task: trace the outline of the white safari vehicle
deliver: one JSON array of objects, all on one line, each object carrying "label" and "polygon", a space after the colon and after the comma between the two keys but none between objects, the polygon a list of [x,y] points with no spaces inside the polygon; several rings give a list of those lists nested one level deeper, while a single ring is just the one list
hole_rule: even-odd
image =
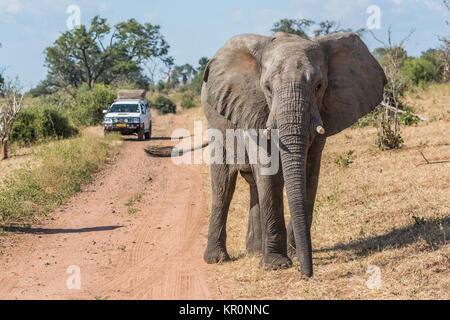
[{"label": "white safari vehicle", "polygon": [[148,102],[145,98],[145,90],[120,90],[118,93],[118,98],[105,110],[102,112],[105,114],[103,124],[105,135],[112,131],[117,131],[124,135],[128,135],[137,134],[140,141],[151,138],[152,122],[151,115]]}]

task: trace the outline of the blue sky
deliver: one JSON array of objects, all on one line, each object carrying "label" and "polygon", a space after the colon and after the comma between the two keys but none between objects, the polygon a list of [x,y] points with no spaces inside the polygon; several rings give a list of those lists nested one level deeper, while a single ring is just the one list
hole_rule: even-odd
[{"label": "blue sky", "polygon": [[[32,87],[45,78],[46,72],[43,51],[63,32],[67,30],[66,22],[70,15],[65,12],[69,5],[78,5],[81,10],[81,24],[88,24],[91,18],[98,14],[106,18],[112,24],[131,18],[144,22],[161,25],[161,31],[171,47],[170,53],[175,59],[176,64],[190,63],[196,65],[201,56],[211,57],[219,47],[233,35],[245,33],[271,34],[270,29],[273,23],[282,18],[309,18],[316,21],[331,20],[341,21],[342,26],[357,29],[366,26],[366,22],[370,15],[366,9],[371,5],[377,5],[381,10],[381,29],[373,31],[379,38],[386,39],[387,28],[392,27],[394,41],[404,38],[413,27],[416,31],[405,46],[409,55],[417,56],[424,50],[438,45],[437,35],[449,35],[449,28],[444,21],[450,19],[449,11],[444,7],[441,0],[252,0],[205,1],[135,0],[122,1],[70,0],[0,0],[0,67],[4,68],[7,76],[18,76],[27,88]],[[371,50],[379,46],[369,33],[363,39]]]}]

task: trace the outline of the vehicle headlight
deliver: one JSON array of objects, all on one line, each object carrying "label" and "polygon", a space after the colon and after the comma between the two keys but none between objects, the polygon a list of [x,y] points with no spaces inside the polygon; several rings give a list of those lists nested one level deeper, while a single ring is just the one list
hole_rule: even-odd
[{"label": "vehicle headlight", "polygon": [[110,118],[106,117],[105,119],[104,117],[104,123],[112,123],[113,122],[112,118]]},{"label": "vehicle headlight", "polygon": [[140,119],[138,118],[130,118],[130,123],[135,123],[136,124],[140,123]]}]

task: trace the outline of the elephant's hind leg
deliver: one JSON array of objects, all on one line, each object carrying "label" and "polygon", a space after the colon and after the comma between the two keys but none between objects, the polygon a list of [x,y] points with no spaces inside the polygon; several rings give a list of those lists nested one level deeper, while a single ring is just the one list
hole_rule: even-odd
[{"label": "elephant's hind leg", "polygon": [[246,247],[247,253],[254,254],[262,254],[262,232],[260,212],[259,202],[258,195],[257,187],[255,181],[251,172],[242,172],[241,170],[241,174],[248,183],[250,192],[250,206],[249,213],[248,228],[246,240]]},{"label": "elephant's hind leg", "polygon": [[212,164],[211,167],[212,203],[212,210],[210,219],[210,223],[208,235],[208,243],[204,255],[204,260],[208,263],[217,263],[222,261],[226,261],[230,259],[226,249],[226,221],[231,200],[235,189],[236,179],[238,172],[230,166],[225,164]]}]

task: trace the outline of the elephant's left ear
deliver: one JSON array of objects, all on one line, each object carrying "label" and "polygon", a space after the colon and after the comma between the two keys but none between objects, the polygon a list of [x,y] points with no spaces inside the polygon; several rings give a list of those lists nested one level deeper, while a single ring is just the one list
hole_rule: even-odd
[{"label": "elephant's left ear", "polygon": [[330,136],[335,134],[350,126],[360,118],[374,109],[381,101],[383,97],[383,89],[387,81],[383,70],[377,61],[371,54],[366,46],[356,34],[352,33],[347,33],[343,34],[334,34],[321,37],[314,40],[320,44],[328,62],[328,86],[323,99],[323,108],[321,113],[326,133]]}]

